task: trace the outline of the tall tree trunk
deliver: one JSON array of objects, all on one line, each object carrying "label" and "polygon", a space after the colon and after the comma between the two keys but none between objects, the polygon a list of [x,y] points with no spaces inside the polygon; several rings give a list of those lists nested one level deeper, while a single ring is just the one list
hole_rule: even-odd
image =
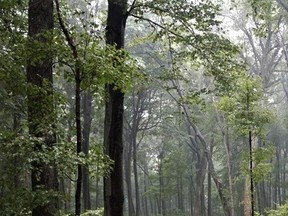
[{"label": "tall tree trunk", "polygon": [[[104,216],[122,216],[123,214],[124,195],[123,190],[123,169],[122,165],[123,161],[123,142],[122,138],[123,130],[123,114],[124,108],[123,104],[124,100],[124,95],[119,89],[115,90],[113,84],[108,84],[106,87],[107,96],[105,113],[104,134],[104,140],[105,152],[114,162],[112,169],[108,177],[104,177]],[[106,32],[106,43],[109,45],[116,45],[117,50],[124,47],[124,39],[127,10],[127,0],[108,0],[108,12]]]},{"label": "tall tree trunk", "polygon": [[221,180],[218,176],[215,170],[213,162],[212,157],[209,151],[206,151],[206,157],[209,165],[208,167],[211,174],[211,176],[213,180],[218,191],[219,196],[223,209],[225,216],[229,216],[231,215],[230,210],[231,212],[231,209],[229,205],[229,203],[225,195],[224,189]]},{"label": "tall tree trunk", "polygon": [[[207,209],[207,216],[212,216],[212,181],[211,172],[208,172],[208,181],[207,179],[208,183],[207,182],[208,186],[208,194]],[[213,151],[213,147],[210,143],[210,149],[209,147],[210,155],[212,155]],[[208,165],[208,170],[211,170],[211,166],[209,162]]]},{"label": "tall tree trunk", "polygon": [[[81,105],[81,98],[80,94],[81,94],[80,86],[81,82],[80,73],[80,65],[76,66],[75,77],[76,86],[75,91],[75,103],[76,111],[75,109],[76,119],[76,129],[77,149],[77,156],[78,154],[78,157],[82,150],[82,140],[81,121]],[[83,172],[82,165],[78,162],[77,171],[76,191],[75,194],[75,213],[77,216],[81,214],[81,190],[83,177],[82,172]],[[78,57],[74,59],[78,59]]]},{"label": "tall tree trunk", "polygon": [[281,150],[279,146],[277,146],[276,151],[276,171],[275,175],[276,175],[275,181],[276,185],[275,183],[276,197],[275,202],[280,205],[281,205],[281,175],[280,177],[281,167],[280,160]]},{"label": "tall tree trunk", "polygon": [[205,188],[203,183],[201,191],[201,215],[206,215],[206,209],[205,202],[206,204],[205,199]]},{"label": "tall tree trunk", "polygon": [[177,206],[180,211],[181,209],[181,212],[184,212],[184,205],[183,198],[184,200],[183,187],[183,178],[180,173],[178,173],[177,180]]},{"label": "tall tree trunk", "polygon": [[166,216],[166,205],[165,196],[164,192],[165,192],[164,188],[164,184],[163,167],[162,169],[164,156],[164,151],[163,151],[158,155],[160,156],[158,156],[160,160],[159,171],[159,182],[160,198],[160,204],[161,208],[158,210],[160,210],[159,213],[164,216]]},{"label": "tall tree trunk", "polygon": [[[38,49],[41,53],[32,53],[28,61],[27,72],[27,81],[31,88],[28,92],[28,111],[29,133],[33,136],[45,138],[44,145],[46,145],[47,149],[52,148],[55,142],[55,135],[53,131],[53,108],[53,94],[52,61],[52,53],[45,48],[49,46],[45,45]],[[28,19],[28,26],[29,24],[28,34],[32,43],[35,42],[49,44],[51,39],[43,34],[53,30],[53,0],[29,0]],[[38,191],[42,186],[44,190],[49,191],[57,190],[57,178],[55,169],[45,162],[40,160],[32,163],[31,182],[33,191]],[[57,211],[57,200],[50,196],[46,202],[36,207],[32,211],[32,215],[35,216],[41,215],[46,216],[55,215]],[[43,150],[40,144],[35,144],[35,151],[39,152]],[[39,55],[41,56],[45,56],[45,58],[36,60]]]},{"label": "tall tree trunk", "polygon": [[191,174],[189,177],[189,182],[188,180],[189,184],[189,196],[190,210],[191,216],[194,216],[193,212],[194,206],[193,207],[194,201],[193,193],[194,195],[193,186],[193,177]]},{"label": "tall tree trunk", "polygon": [[[83,152],[87,157],[88,155],[90,143],[90,137],[89,139],[90,134],[92,118],[92,97],[90,93],[85,92],[83,98],[83,132],[82,130],[83,138]],[[83,197],[84,211],[87,210],[91,209],[90,187],[89,171],[89,167],[84,165],[83,170]]]},{"label": "tall tree trunk", "polygon": [[249,165],[250,181],[250,193],[251,199],[250,197],[251,205],[251,216],[254,216],[255,214],[254,197],[254,185],[253,168],[253,155],[251,154],[253,154],[252,150],[253,152],[252,143],[252,133],[253,132],[249,131]]},{"label": "tall tree trunk", "polygon": [[250,181],[250,177],[248,177],[245,179],[244,194],[243,200],[244,208],[244,216],[251,216],[252,214],[252,207],[251,203],[252,205],[251,198],[251,191],[250,187],[251,187]]},{"label": "tall tree trunk", "polygon": [[127,140],[127,145],[125,149],[125,176],[127,191],[128,210],[129,216],[134,216],[135,214],[134,206],[133,203],[132,190],[131,173],[131,164],[132,146],[133,148],[132,143],[130,138],[128,139]]},{"label": "tall tree trunk", "polygon": [[[283,166],[283,171],[282,182],[286,182],[286,164],[284,161]],[[287,142],[285,142],[285,147],[284,151],[283,160],[286,160],[287,156]],[[287,199],[286,194],[286,187],[283,187],[283,195],[282,199],[285,200]]]},{"label": "tall tree trunk", "polygon": [[222,134],[224,135],[226,153],[227,159],[228,177],[229,188],[230,204],[231,212],[230,210],[231,216],[233,216],[235,215],[234,210],[234,199],[233,182],[232,170],[231,155],[230,145],[229,134],[229,130],[227,125],[227,128],[226,133]]},{"label": "tall tree trunk", "polygon": [[137,132],[136,132],[138,129],[138,124],[137,127],[133,128],[133,135],[132,133],[133,139],[132,141],[133,145],[133,170],[134,174],[135,190],[135,200],[136,208],[135,215],[138,216],[141,214],[140,211],[140,198],[139,189],[138,178],[137,161],[137,149],[136,138]]},{"label": "tall tree trunk", "polygon": [[[66,40],[72,52],[72,56],[75,63],[75,109],[76,131],[76,143],[77,141],[76,147],[77,157],[82,151],[82,141],[81,118],[81,68],[81,62],[78,55],[78,50],[74,40],[71,33],[68,30],[65,25],[63,20],[62,19],[60,10],[59,1],[55,0],[57,12],[57,14],[60,26],[64,34]],[[82,170],[83,172],[81,163],[78,163],[77,168],[76,193],[75,191],[75,215],[77,216],[81,214],[81,199],[82,181],[83,177]]]},{"label": "tall tree trunk", "polygon": [[[148,165],[145,159],[144,164],[144,171],[143,175],[144,179],[144,194],[146,194],[146,193],[148,190]],[[145,195],[144,196],[144,214],[147,215],[151,215],[149,214],[150,212],[149,213],[148,203],[147,196]]]},{"label": "tall tree trunk", "polygon": [[202,215],[202,208],[203,210],[202,203],[202,198],[201,196],[203,195],[202,190],[205,178],[207,165],[207,161],[206,157],[205,152],[203,152],[199,154],[200,158],[198,160],[196,165],[195,184],[195,191],[193,201],[194,201],[193,206],[193,215]]}]

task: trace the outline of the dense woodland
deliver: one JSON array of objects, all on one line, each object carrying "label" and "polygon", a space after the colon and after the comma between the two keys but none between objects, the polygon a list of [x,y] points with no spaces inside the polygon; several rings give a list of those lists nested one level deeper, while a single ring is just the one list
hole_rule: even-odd
[{"label": "dense woodland", "polygon": [[0,215],[23,216],[83,215],[106,216],[288,216],[288,113],[288,0],[68,0],[0,0]]}]

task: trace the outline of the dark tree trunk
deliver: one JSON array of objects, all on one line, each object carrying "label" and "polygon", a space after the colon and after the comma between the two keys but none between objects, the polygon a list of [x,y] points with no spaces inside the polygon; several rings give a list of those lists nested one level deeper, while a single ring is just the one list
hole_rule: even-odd
[{"label": "dark tree trunk", "polygon": [[[60,26],[64,34],[66,40],[72,52],[72,56],[75,62],[75,97],[75,109],[76,131],[76,142],[77,142],[76,146],[77,156],[82,152],[82,141],[81,118],[81,71],[82,67],[81,66],[81,62],[78,55],[78,50],[73,38],[71,34],[66,27],[63,20],[61,16],[60,8],[58,0],[55,0],[56,4],[57,14]],[[81,163],[78,163],[77,168],[76,193],[75,191],[75,215],[78,215],[77,216],[81,214],[81,195],[82,187],[83,173],[82,175],[83,169]]]},{"label": "dark tree trunk", "polygon": [[[87,157],[89,150],[90,142],[89,138],[91,126],[92,118],[92,96],[88,93],[84,93],[83,100],[83,117],[84,115],[83,123],[83,132],[82,130],[83,138],[83,152]],[[91,209],[90,189],[89,169],[88,166],[84,166],[83,169],[83,197],[84,211],[87,210]]]},{"label": "dark tree trunk", "polygon": [[[253,216],[255,215],[254,196],[254,184],[253,167],[253,154],[252,137],[252,132],[250,128],[248,136],[249,152],[249,166],[250,184],[250,190],[251,212],[251,216]],[[247,108],[247,112],[250,112],[250,96],[248,92],[247,95],[246,100],[247,98],[246,104]]]},{"label": "dark tree trunk", "polygon": [[[27,73],[27,81],[29,85],[28,96],[28,111],[29,133],[33,136],[44,138],[44,145],[46,145],[47,149],[51,148],[55,142],[55,135],[53,131],[53,106],[53,90],[52,85],[53,81],[52,76],[52,60],[53,56],[49,50],[44,48],[49,47],[45,45],[38,48],[41,53],[33,52],[28,60]],[[51,43],[50,38],[45,36],[44,33],[53,31],[53,0],[29,0],[28,19],[28,23],[29,27],[28,32],[32,44],[36,42],[48,44]],[[32,185],[32,190],[36,191],[42,188],[47,191],[57,190],[57,178],[55,169],[45,162],[40,160],[32,163],[31,181]],[[51,196],[45,204],[40,204],[32,210],[32,215],[37,216],[41,215],[46,216],[55,215],[57,210],[57,200]],[[41,144],[35,144],[35,152],[42,151]],[[46,56],[42,59],[36,59],[40,56]]]},{"label": "dark tree trunk", "polygon": [[[104,216],[122,216],[123,214],[124,195],[123,190],[123,169],[122,165],[123,161],[123,142],[122,138],[123,130],[123,114],[124,108],[123,104],[124,100],[124,94],[119,90],[115,90],[113,84],[106,85],[107,97],[105,114],[104,137],[105,152],[114,162],[110,175],[104,179]],[[127,0],[108,0],[108,12],[106,32],[106,43],[109,45],[116,45],[117,50],[124,47],[124,39],[126,20]]]},{"label": "dark tree trunk", "polygon": [[[81,124],[81,120],[80,103],[81,105],[80,86],[81,81],[80,76],[80,70],[79,68],[77,69],[76,67],[76,73],[75,78],[76,84],[75,93],[76,101],[75,99],[76,115],[76,127],[77,147],[77,155],[79,155],[81,153],[82,149],[82,139]],[[81,190],[82,182],[83,178],[82,173],[83,172],[82,165],[79,163],[77,167],[77,181],[76,185],[75,202],[75,213],[77,216],[81,214]]]},{"label": "dark tree trunk", "polygon": [[250,193],[251,199],[250,197],[251,205],[251,216],[254,216],[255,215],[254,196],[254,187],[253,170],[253,154],[252,150],[253,152],[252,145],[252,133],[253,132],[249,131],[249,165],[250,181]]}]

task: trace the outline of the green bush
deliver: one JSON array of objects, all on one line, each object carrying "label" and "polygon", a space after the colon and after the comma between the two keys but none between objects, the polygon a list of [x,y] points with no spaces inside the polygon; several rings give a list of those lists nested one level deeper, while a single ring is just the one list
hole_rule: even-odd
[{"label": "green bush", "polygon": [[288,201],[283,205],[279,205],[276,210],[270,210],[266,213],[268,213],[268,216],[287,216],[288,214]]},{"label": "green bush", "polygon": [[104,216],[104,208],[100,208],[96,210],[91,210],[84,212],[86,213],[81,214],[81,216]]}]

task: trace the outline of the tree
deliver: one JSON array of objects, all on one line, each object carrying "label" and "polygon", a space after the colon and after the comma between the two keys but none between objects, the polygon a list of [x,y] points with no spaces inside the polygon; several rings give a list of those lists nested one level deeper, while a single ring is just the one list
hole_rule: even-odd
[{"label": "tree", "polygon": [[[32,190],[36,192],[40,190],[44,190],[49,192],[57,190],[57,176],[56,171],[51,165],[46,163],[44,158],[41,157],[41,152],[44,149],[50,149],[51,151],[55,141],[55,134],[53,130],[54,119],[53,114],[53,90],[52,86],[53,82],[52,73],[52,60],[53,56],[47,45],[52,42],[53,20],[53,0],[29,0],[28,19],[28,24],[29,26],[28,33],[30,45],[34,46],[30,56],[29,55],[27,70],[27,81],[29,85],[28,94],[28,111],[29,133],[34,137],[38,138],[35,142],[34,147],[35,153],[40,155],[32,162],[31,180],[32,186]],[[47,202],[37,204],[35,208],[33,208],[32,213],[33,216],[40,215],[49,216],[55,215],[57,208],[57,201],[54,196],[49,194]],[[44,140],[42,144],[41,138]]]},{"label": "tree", "polygon": [[[105,152],[114,162],[110,175],[104,178],[104,215],[106,216],[123,215],[124,194],[123,189],[123,157],[123,142],[122,137],[123,129],[124,93],[119,89],[115,89],[115,84],[111,83],[106,86],[107,95],[105,109],[104,138],[104,144]],[[116,46],[116,49],[122,49],[124,46],[124,38],[127,15],[127,0],[108,0],[108,12],[106,32],[106,41],[107,45]],[[117,64],[116,60],[113,64]]]}]

